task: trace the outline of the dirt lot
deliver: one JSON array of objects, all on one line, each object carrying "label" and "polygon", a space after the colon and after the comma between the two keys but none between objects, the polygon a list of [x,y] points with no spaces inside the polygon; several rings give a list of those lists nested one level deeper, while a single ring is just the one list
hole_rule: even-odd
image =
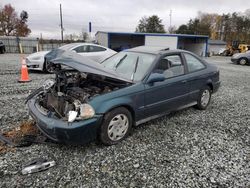
[{"label": "dirt lot", "polygon": [[[83,146],[74,146],[39,144],[21,148],[0,155],[0,187],[23,187],[27,186],[36,187],[101,187],[105,186],[110,187],[216,187],[250,187],[250,66],[242,66],[231,64],[229,58],[219,57],[212,57],[207,60],[219,66],[221,73],[222,86],[219,91],[213,95],[211,104],[206,111],[200,111],[190,108],[144,124],[134,129],[130,137],[118,145],[107,147],[93,143]],[[22,84],[18,83],[20,68],[20,59],[18,55],[5,54],[0,56],[0,130],[5,131],[15,127],[22,121],[28,119],[27,109],[24,104],[24,100],[28,93],[39,86],[47,79],[54,76],[36,72],[29,74],[33,82]],[[28,175],[21,175],[20,171],[23,163],[38,157],[42,157],[56,161],[56,166],[46,171]]]}]

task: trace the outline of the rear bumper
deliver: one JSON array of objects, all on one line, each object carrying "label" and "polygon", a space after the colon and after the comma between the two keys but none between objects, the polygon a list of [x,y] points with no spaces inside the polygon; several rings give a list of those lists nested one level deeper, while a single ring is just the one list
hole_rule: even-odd
[{"label": "rear bumper", "polygon": [[44,135],[53,140],[57,142],[63,143],[74,144],[82,144],[87,143],[95,139],[96,139],[98,129],[101,124],[102,120],[102,115],[97,115],[94,117],[90,119],[80,121],[76,121],[71,123],[58,119],[56,119],[44,114],[38,109],[34,99],[31,99],[28,103],[29,113],[36,122],[36,124],[39,129]]}]

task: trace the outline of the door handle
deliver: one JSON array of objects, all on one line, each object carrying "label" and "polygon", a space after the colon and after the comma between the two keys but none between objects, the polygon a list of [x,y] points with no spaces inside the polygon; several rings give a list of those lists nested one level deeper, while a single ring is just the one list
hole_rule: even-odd
[{"label": "door handle", "polygon": [[187,83],[187,80],[182,80],[181,83]]}]

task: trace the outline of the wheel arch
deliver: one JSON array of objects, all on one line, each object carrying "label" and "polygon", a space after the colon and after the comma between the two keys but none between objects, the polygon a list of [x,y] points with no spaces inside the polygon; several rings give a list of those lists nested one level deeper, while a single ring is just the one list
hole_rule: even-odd
[{"label": "wheel arch", "polygon": [[238,60],[238,64],[240,64],[240,62],[242,59],[246,60],[246,64],[250,63],[249,62],[249,59],[246,57],[240,57]]},{"label": "wheel arch", "polygon": [[112,108],[107,109],[107,111],[103,114],[106,114],[115,109],[118,108],[122,107],[127,109],[131,114],[133,123],[134,126],[135,122],[135,113],[134,109],[131,105],[127,104],[117,104],[117,105],[110,107]]},{"label": "wheel arch", "polygon": [[207,84],[208,88],[209,86],[211,90],[213,93],[213,86],[212,82],[208,82]]}]

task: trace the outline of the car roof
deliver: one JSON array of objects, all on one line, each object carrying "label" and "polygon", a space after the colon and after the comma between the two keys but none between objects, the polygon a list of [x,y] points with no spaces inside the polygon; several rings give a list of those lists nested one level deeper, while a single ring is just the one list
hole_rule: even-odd
[{"label": "car roof", "polygon": [[107,47],[102,46],[92,43],[82,43],[76,42],[78,43],[72,43],[66,44],[60,47],[59,48],[59,49],[68,50],[72,48],[77,47],[83,45],[90,45],[97,46],[105,48]]},{"label": "car roof", "polygon": [[132,48],[124,51],[133,52],[148,53],[157,55],[158,54],[162,54],[174,52],[184,52],[184,50],[174,49],[176,50],[170,50],[170,48],[166,46],[165,47],[163,46],[140,46],[133,48]]}]

